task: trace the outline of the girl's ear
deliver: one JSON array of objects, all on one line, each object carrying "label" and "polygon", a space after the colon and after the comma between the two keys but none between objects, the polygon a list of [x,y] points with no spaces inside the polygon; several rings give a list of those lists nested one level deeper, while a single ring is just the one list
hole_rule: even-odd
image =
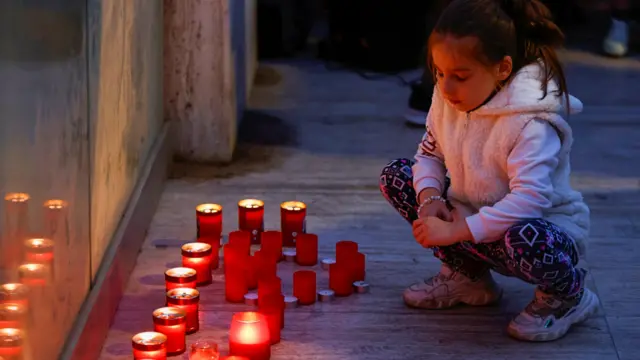
[{"label": "girl's ear", "polygon": [[513,69],[513,62],[511,57],[509,56],[505,56],[498,64],[497,68],[496,69],[496,74],[497,80],[502,81],[507,80],[511,74]]}]

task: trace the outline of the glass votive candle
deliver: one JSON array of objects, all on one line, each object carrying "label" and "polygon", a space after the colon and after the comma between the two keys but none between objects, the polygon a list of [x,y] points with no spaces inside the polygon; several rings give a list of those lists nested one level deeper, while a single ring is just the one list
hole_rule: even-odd
[{"label": "glass votive candle", "polygon": [[45,232],[46,236],[52,237],[58,233],[59,227],[64,226],[64,222],[66,217],[67,208],[67,204],[65,201],[57,199],[52,199],[47,201],[43,204],[45,215]]},{"label": "glass votive candle", "polygon": [[351,265],[352,267],[352,277],[353,281],[364,281],[366,276],[366,257],[364,253],[356,252],[353,256],[353,261]]},{"label": "glass votive candle", "polygon": [[356,242],[348,240],[341,240],[336,243],[336,263],[342,263],[346,264],[351,263],[353,258],[358,251],[358,245]]},{"label": "glass votive candle", "polygon": [[266,296],[259,297],[258,303],[259,313],[265,317],[269,331],[270,343],[273,345],[281,341],[281,329],[284,328],[284,310],[285,306],[284,301],[284,295],[275,293],[271,293]]},{"label": "glass votive candle", "polygon": [[199,329],[199,303],[200,295],[199,290],[187,288],[178,288],[167,291],[166,295],[166,300],[167,306],[183,309],[186,313],[186,334],[191,334],[197,332]]},{"label": "glass votive candle", "polygon": [[197,280],[197,274],[196,270],[190,268],[182,267],[176,267],[165,271],[165,279],[166,291],[168,291],[177,288],[191,288],[195,289]]},{"label": "glass votive candle", "polygon": [[167,356],[166,347],[167,336],[158,332],[143,332],[137,334],[132,337],[132,344],[134,360],[166,360]]},{"label": "glass votive candle", "polygon": [[311,270],[299,270],[294,272],[293,277],[293,294],[298,300],[299,304],[304,305],[309,305],[315,303],[317,295],[316,289],[317,287],[317,276],[315,271]]},{"label": "glass votive candle", "polygon": [[0,304],[10,303],[15,304],[20,304],[26,308],[28,304],[29,288],[25,285],[18,283],[9,283],[0,285]]},{"label": "glass votive candle", "polygon": [[20,304],[14,303],[0,303],[0,329],[7,328],[16,328],[18,329],[22,328],[27,314],[27,310],[25,306]]},{"label": "glass votive candle", "polygon": [[297,236],[302,233],[306,233],[306,204],[299,201],[287,201],[280,204],[281,213],[281,230],[283,238],[283,244],[287,247],[294,247]]},{"label": "glass votive candle", "polygon": [[53,261],[54,255],[54,243],[51,239],[43,238],[32,238],[25,240],[24,244],[25,248],[25,260],[30,263],[38,263],[47,265],[51,266]]},{"label": "glass votive candle", "polygon": [[167,355],[172,356],[182,354],[186,349],[186,311],[180,308],[174,307],[165,307],[154,310],[153,314],[154,331],[163,334],[167,337],[166,344],[166,349]]},{"label": "glass votive candle", "polygon": [[28,263],[22,265],[18,268],[18,272],[21,283],[30,287],[33,288],[46,286],[50,278],[50,269],[47,265],[35,263]]},{"label": "glass votive candle", "polygon": [[341,263],[336,262],[336,263],[330,265],[329,274],[329,286],[331,290],[333,290],[336,296],[350,296],[353,292],[353,284],[354,280],[352,279],[351,268],[349,264]]},{"label": "glass votive candle", "polygon": [[264,231],[261,235],[261,246],[260,250],[262,254],[268,254],[274,257],[275,261],[278,262],[282,260],[283,252],[283,233],[279,231],[268,230],[270,231]]},{"label": "glass votive candle", "polygon": [[184,244],[181,249],[182,251],[182,266],[196,270],[197,282],[198,286],[208,285],[212,282],[211,265],[212,246],[208,244],[197,242]]},{"label": "glass votive candle", "polygon": [[315,234],[310,234],[307,233],[298,235],[296,242],[296,263],[301,266],[313,266],[317,264],[318,260],[318,236]]},{"label": "glass votive candle", "polygon": [[261,279],[269,278],[277,276],[277,262],[271,254],[262,252],[261,250],[254,252],[254,263],[256,274],[256,280],[258,281]]},{"label": "glass votive candle", "polygon": [[245,356],[252,360],[269,360],[271,355],[271,349],[269,330],[265,317],[261,314],[257,312],[240,312],[233,315],[229,331],[229,353],[232,355]]},{"label": "glass votive candle", "polygon": [[0,268],[14,271],[23,259],[23,250],[21,241],[25,238],[28,225],[28,205],[30,197],[27,193],[12,192],[6,194],[4,198],[5,202],[4,221],[2,231],[2,236],[0,238],[0,247],[2,250],[0,253]]},{"label": "glass votive candle", "polygon": [[264,202],[256,199],[245,199],[238,202],[238,226],[239,230],[244,230],[251,233],[251,240],[252,244],[259,244],[260,235],[264,229]]},{"label": "glass votive candle", "polygon": [[222,232],[222,221],[223,207],[218,204],[206,203],[208,204],[201,204],[196,207],[197,233],[197,237],[215,238],[220,239]]},{"label": "glass votive candle", "polygon": [[0,356],[5,357],[9,359],[17,358],[21,358],[23,351],[23,334],[21,330],[14,328],[5,328],[0,330]]},{"label": "glass votive candle", "polygon": [[214,342],[203,340],[198,340],[191,345],[189,360],[219,360],[219,352],[218,345]]},{"label": "glass votive candle", "polygon": [[245,230],[237,230],[229,233],[228,238],[228,244],[242,248],[246,254],[250,254],[251,246],[251,233]]}]

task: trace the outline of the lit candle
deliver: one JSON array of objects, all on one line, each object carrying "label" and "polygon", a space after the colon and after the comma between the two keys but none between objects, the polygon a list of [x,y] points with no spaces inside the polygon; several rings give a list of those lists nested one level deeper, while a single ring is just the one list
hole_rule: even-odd
[{"label": "lit candle", "polygon": [[254,244],[259,244],[260,235],[264,228],[264,202],[256,199],[245,199],[238,202],[238,217],[239,229],[242,230],[249,231],[252,235],[251,242]]},{"label": "lit candle", "polygon": [[26,317],[26,308],[24,305],[11,303],[0,303],[0,329],[5,328],[22,328],[23,323]]},{"label": "lit candle", "polygon": [[166,291],[168,291],[177,288],[196,288],[197,274],[196,270],[190,268],[182,267],[176,267],[165,271],[165,279]]},{"label": "lit candle", "polygon": [[315,271],[309,270],[300,270],[293,273],[293,295],[298,298],[299,304],[304,305],[309,305],[315,303],[316,299],[317,276]]},{"label": "lit candle", "polygon": [[38,263],[47,265],[51,266],[53,261],[54,255],[54,243],[52,240],[44,238],[33,238],[25,240],[25,258],[27,262],[34,263]]},{"label": "lit candle", "polygon": [[30,197],[27,193],[7,193],[5,196],[5,219],[2,230],[2,236],[0,236],[0,247],[2,250],[0,253],[0,268],[10,269],[13,272],[23,258],[23,250],[21,241],[26,237],[28,222],[28,204]]},{"label": "lit candle", "polygon": [[243,230],[236,230],[238,231],[233,231],[229,233],[229,239],[228,243],[234,246],[237,246],[243,249],[248,254],[250,254],[251,244],[251,233],[247,231]]},{"label": "lit candle", "polygon": [[329,286],[331,290],[333,290],[336,296],[350,296],[353,292],[353,281],[351,271],[351,267],[347,264],[337,262],[337,263],[330,265],[329,276]]},{"label": "lit candle", "polygon": [[37,287],[41,287],[47,285],[49,278],[50,274],[50,270],[48,266],[42,264],[32,263],[27,263],[29,264],[24,264],[19,267],[18,270],[20,281],[23,284],[33,288]]},{"label": "lit candle", "polygon": [[220,239],[222,232],[222,220],[223,208],[220,204],[201,204],[196,207],[197,227],[197,237],[215,238]]},{"label": "lit candle", "polygon": [[51,237],[55,237],[60,229],[64,227],[66,219],[67,205],[65,201],[57,199],[53,199],[45,202],[43,205],[45,213],[45,232],[46,236]]},{"label": "lit candle", "polygon": [[256,312],[242,312],[233,314],[229,332],[229,353],[232,355],[244,356],[252,360],[269,360],[271,355],[269,329],[264,315]]},{"label": "lit candle", "polygon": [[186,311],[180,308],[174,307],[164,307],[154,310],[153,315],[154,331],[163,334],[167,337],[166,346],[167,355],[172,356],[182,354],[186,349]]},{"label": "lit candle", "polygon": [[166,294],[166,300],[167,306],[183,309],[186,313],[186,333],[191,334],[197,332],[199,329],[199,291],[195,289],[185,288],[177,288],[168,291]]},{"label": "lit candle", "polygon": [[273,231],[264,231],[261,235],[261,246],[260,250],[263,254],[267,253],[274,257],[275,261],[279,263],[282,259],[283,241],[283,236],[282,232],[278,231]]},{"label": "lit candle", "polygon": [[306,204],[299,201],[287,201],[280,204],[281,212],[281,229],[283,237],[283,242],[284,246],[291,247],[295,246],[296,239],[299,234],[306,232]]},{"label": "lit candle", "polygon": [[197,286],[209,285],[212,281],[211,264],[212,247],[209,244],[197,242],[184,244],[182,247],[182,266],[196,270],[197,280]]},{"label": "lit candle", "polygon": [[167,339],[166,335],[156,332],[143,332],[137,334],[132,337],[132,343],[134,360],[166,360],[167,356],[166,349],[166,343]]},{"label": "lit candle", "polygon": [[10,303],[23,305],[24,307],[28,307],[28,290],[29,290],[27,286],[19,283],[9,283],[0,285],[0,304]]},{"label": "lit candle", "polygon": [[313,266],[317,264],[318,260],[318,236],[315,234],[299,234],[296,243],[296,264],[303,266]]},{"label": "lit candle", "polygon": [[23,349],[23,334],[21,330],[14,328],[4,328],[0,330],[0,356],[6,357],[10,359],[14,358],[20,358],[22,355]]},{"label": "lit candle", "polygon": [[190,355],[189,360],[218,360],[220,355],[219,354],[218,346],[216,343],[204,340],[199,340],[191,345]]}]

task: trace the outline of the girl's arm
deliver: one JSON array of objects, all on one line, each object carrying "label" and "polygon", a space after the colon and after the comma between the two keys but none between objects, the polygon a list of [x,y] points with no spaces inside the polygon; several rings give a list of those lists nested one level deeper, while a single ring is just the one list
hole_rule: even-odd
[{"label": "girl's arm", "polygon": [[419,199],[422,191],[426,192],[432,191],[436,193],[429,195],[441,195],[444,187],[444,182],[446,171],[444,157],[441,152],[435,136],[432,130],[432,111],[430,111],[426,120],[426,131],[422,138],[417,151],[414,157],[415,162],[412,168],[413,174],[414,188]]},{"label": "girl's arm", "polygon": [[510,188],[510,193],[492,206],[482,207],[478,213],[466,218],[466,222],[475,242],[493,241],[502,237],[509,228],[521,220],[541,218],[544,210],[552,206],[550,198],[554,189],[551,178],[558,165],[558,157],[561,147],[561,141],[555,129],[547,121],[539,120],[532,120],[525,126],[508,158],[507,164]]}]

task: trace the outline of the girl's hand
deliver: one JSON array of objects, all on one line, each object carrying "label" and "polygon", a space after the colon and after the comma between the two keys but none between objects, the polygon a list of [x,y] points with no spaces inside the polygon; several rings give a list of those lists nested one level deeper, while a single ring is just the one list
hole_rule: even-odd
[{"label": "girl's hand", "polygon": [[459,242],[473,240],[465,220],[455,209],[452,213],[453,222],[447,222],[437,217],[431,216],[417,219],[413,223],[413,233],[415,240],[424,247],[430,247],[449,246]]},{"label": "girl's hand", "polygon": [[438,201],[434,201],[430,204],[422,207],[418,215],[419,218],[436,217],[442,220],[449,222],[453,220],[451,213],[444,202]]}]

